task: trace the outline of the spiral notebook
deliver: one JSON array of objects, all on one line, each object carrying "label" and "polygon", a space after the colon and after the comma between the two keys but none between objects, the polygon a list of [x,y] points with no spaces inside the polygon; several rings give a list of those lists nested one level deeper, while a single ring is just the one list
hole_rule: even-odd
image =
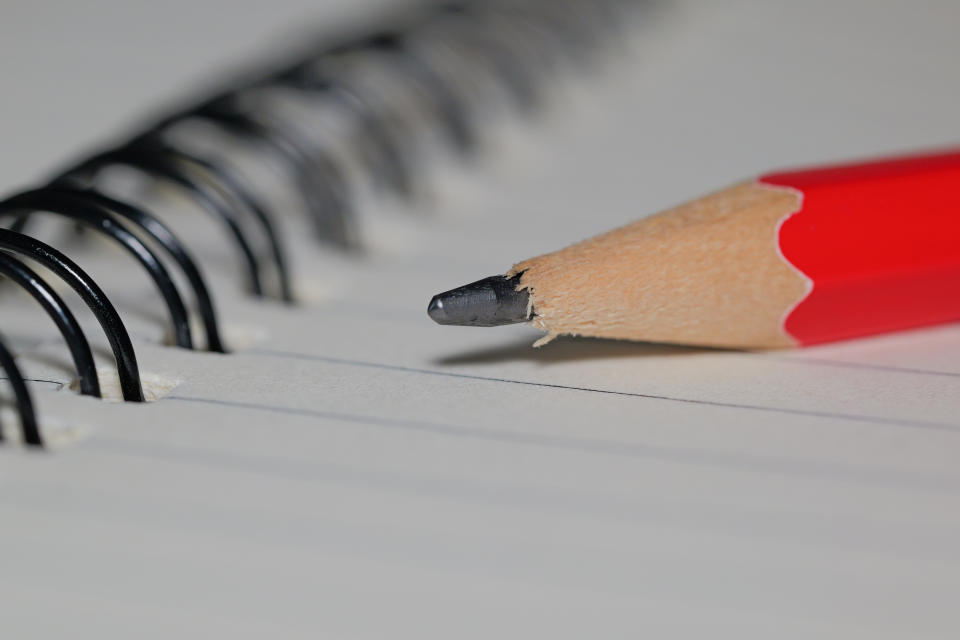
[{"label": "spiral notebook", "polygon": [[[70,287],[35,262],[25,262],[73,312],[92,354],[96,376],[82,378],[63,336],[37,302],[10,281],[0,287],[3,339],[26,383],[45,450],[24,444],[15,397],[5,388],[0,453],[0,609],[11,637],[264,637],[637,637],[954,637],[953,595],[958,588],[960,328],[952,325],[795,351],[749,353],[565,338],[532,350],[537,333],[522,326],[482,330],[435,326],[424,313],[430,295],[772,166],[940,145],[955,133],[958,88],[948,81],[959,49],[950,27],[960,15],[948,4],[924,14],[893,6],[862,28],[866,3],[814,6],[743,2],[597,3],[543,1],[434,8],[393,3],[165,3],[163,7],[16,8],[0,45],[37,65],[30,73],[2,72],[11,99],[0,166],[7,187],[4,224],[56,248],[101,288],[129,334],[146,402],[127,402],[107,332]],[[116,219],[152,250],[173,283],[163,288],[116,238],[90,226]],[[165,228],[183,243],[212,302],[217,322],[203,321],[196,277],[169,255]],[[18,214],[42,204],[86,219],[48,213]],[[922,47],[895,46],[905,32]],[[58,175],[57,188],[30,194]],[[93,377],[105,400],[89,397]]]}]

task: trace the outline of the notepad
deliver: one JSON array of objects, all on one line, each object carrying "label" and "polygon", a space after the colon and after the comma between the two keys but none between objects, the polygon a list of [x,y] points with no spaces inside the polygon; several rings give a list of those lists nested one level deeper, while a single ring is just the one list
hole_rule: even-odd
[{"label": "notepad", "polygon": [[[362,215],[366,253],[348,256],[315,244],[305,219],[282,218],[299,305],[247,296],[235,256],[182,195],[124,182],[190,238],[215,294],[230,355],[168,347],[166,315],[145,275],[118,268],[118,254],[95,238],[73,239],[72,251],[110,294],[133,336],[151,403],[134,404],[80,397],[57,329],[19,293],[2,290],[3,332],[17,352],[54,451],[34,454],[9,442],[0,448],[0,599],[10,637],[607,637],[948,638],[956,632],[960,474],[960,326],[950,325],[792,351],[744,352],[566,338],[533,350],[538,331],[516,326],[485,330],[435,326],[424,313],[430,294],[504,269],[516,258],[556,248],[768,166],[947,142],[955,134],[957,87],[948,81],[959,46],[949,27],[956,9],[875,11],[869,30],[850,8],[684,2],[662,7],[628,31],[603,63],[559,76],[545,111],[533,117],[505,116],[492,123],[487,151],[473,164],[434,166],[425,176],[425,194],[413,207],[371,194]],[[189,48],[191,66],[213,66],[225,52],[255,56],[270,47],[237,44],[314,14],[305,2],[286,16],[229,6],[230,34]],[[119,102],[79,96],[76,109],[102,108],[118,120],[133,117],[134,87]],[[81,317],[105,377],[114,367],[91,317]],[[89,29],[139,24],[141,19],[117,5]],[[170,86],[188,74],[184,59],[153,58]],[[5,116],[0,131],[44,129],[21,104],[17,125]],[[114,39],[108,55],[136,55],[140,47]],[[66,155],[45,140],[43,166]],[[16,149],[1,154],[4,171],[16,164]],[[8,433],[16,423],[7,406],[0,416]],[[86,139],[79,122],[69,144]],[[71,103],[45,107],[69,115]]]}]

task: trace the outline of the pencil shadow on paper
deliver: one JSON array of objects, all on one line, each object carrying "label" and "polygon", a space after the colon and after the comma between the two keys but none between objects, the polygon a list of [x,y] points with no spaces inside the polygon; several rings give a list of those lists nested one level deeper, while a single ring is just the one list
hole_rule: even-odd
[{"label": "pencil shadow on paper", "polygon": [[661,357],[679,357],[726,350],[659,343],[638,342],[593,338],[561,337],[540,348],[532,348],[530,338],[504,345],[479,349],[454,354],[433,360],[433,364],[439,366],[449,366],[514,362],[520,361],[537,363],[545,365],[581,361],[626,358]]}]

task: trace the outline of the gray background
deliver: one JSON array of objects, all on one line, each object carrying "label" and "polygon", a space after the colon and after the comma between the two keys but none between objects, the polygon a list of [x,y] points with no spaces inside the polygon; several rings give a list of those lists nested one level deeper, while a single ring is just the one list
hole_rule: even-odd
[{"label": "gray background", "polygon": [[[67,394],[43,396],[44,405],[110,424],[83,445],[49,458],[4,449],[0,469],[0,623],[11,637],[113,636],[350,637],[678,637],[955,637],[958,575],[956,431],[826,419],[803,411],[948,422],[957,403],[956,327],[766,357],[565,341],[533,354],[530,332],[522,330],[465,335],[430,326],[422,313],[427,294],[743,177],[776,167],[960,142],[958,3],[889,1],[731,2],[680,0],[638,20],[633,57],[596,86],[605,98],[543,127],[543,157],[508,158],[484,183],[482,197],[430,228],[421,252],[341,268],[343,279],[360,285],[325,306],[288,313],[225,294],[231,320],[241,311],[275,331],[274,343],[325,355],[498,377],[699,398],[703,403],[636,401],[612,394],[554,395],[463,380],[438,386],[430,403],[421,400],[432,380],[320,363],[296,364],[241,354],[201,370],[215,358],[137,342],[145,363],[184,374],[183,395],[215,387],[226,398],[377,416],[378,423],[443,420],[508,439],[620,439],[644,455],[614,458],[550,447],[499,447],[487,438],[445,439],[435,434],[279,414],[244,425],[225,407],[162,401],[146,407],[95,404]],[[140,116],[244,61],[279,52],[314,23],[331,30],[371,2],[5,2],[0,10],[0,191],[22,186],[95,142],[117,134]],[[321,333],[311,344],[291,344],[310,324],[364,335],[360,345]],[[792,414],[732,413],[722,403],[782,404]],[[483,216],[512,215],[515,233],[502,238]],[[473,363],[437,364],[472,347],[481,354]],[[830,357],[864,367],[815,366]],[[317,280],[336,281],[334,267],[316,270]],[[252,378],[242,362],[264,367],[263,378]],[[536,419],[538,408],[558,414],[554,423]],[[451,237],[472,239],[469,247],[442,244]],[[375,304],[395,314],[378,321]]]}]

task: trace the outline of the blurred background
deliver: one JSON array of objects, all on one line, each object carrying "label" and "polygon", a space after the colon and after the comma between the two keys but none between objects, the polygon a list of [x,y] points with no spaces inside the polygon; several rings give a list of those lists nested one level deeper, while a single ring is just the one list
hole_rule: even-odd
[{"label": "blurred background", "polygon": [[[636,122],[623,124],[621,132],[639,145],[656,146],[656,166],[715,171],[726,162],[731,176],[758,171],[783,162],[796,163],[950,143],[949,125],[956,125],[956,78],[948,72],[959,53],[954,30],[960,16],[960,6],[951,0],[926,0],[906,6],[896,1],[814,0],[799,2],[657,0],[636,19],[643,36],[633,39],[638,54],[628,72]],[[0,77],[4,91],[0,129],[0,184],[5,190],[31,180],[91,144],[107,140],[149,113],[222,79],[224,73],[290,51],[291,45],[359,24],[405,3],[388,0],[280,0],[271,3],[217,0],[34,2],[5,0],[0,7]]]},{"label": "blurred background", "polygon": [[[268,427],[290,429],[293,444],[266,438],[260,424],[232,425],[220,408],[156,402],[135,415],[122,405],[81,404],[73,394],[46,394],[44,408],[122,436],[49,459],[6,456],[2,504],[20,517],[5,546],[39,556],[0,558],[1,600],[21,604],[17,621],[29,629],[40,619],[55,638],[57,618],[44,618],[49,600],[63,605],[66,618],[117,631],[151,620],[151,634],[188,633],[197,622],[250,635],[277,628],[311,638],[318,627],[369,638],[430,626],[439,636],[546,635],[636,637],[623,631],[646,626],[665,638],[679,626],[697,638],[729,625],[769,637],[810,637],[827,629],[841,636],[954,638],[958,555],[952,434],[818,419],[857,410],[943,420],[956,403],[954,373],[873,387],[840,367],[769,377],[777,361],[653,348],[645,358],[621,345],[597,343],[529,354],[530,332],[520,327],[470,338],[438,333],[422,312],[431,294],[768,169],[958,144],[960,140],[960,3],[955,0],[728,0],[637,0],[626,18],[608,25],[597,56],[575,60],[544,82],[547,99],[535,110],[479,104],[491,143],[462,166],[451,151],[424,153],[416,183],[434,178],[437,195],[402,202],[405,217],[380,215],[361,231],[365,256],[321,251],[299,216],[281,216],[297,278],[331,287],[319,305],[295,310],[251,303],[231,247],[180,200],[158,203],[174,226],[183,223],[229,322],[272,329],[276,346],[423,368],[455,367],[472,375],[532,377],[577,388],[586,379],[668,395],[686,384],[707,399],[703,406],[644,404],[652,418],[638,422],[633,405],[565,399],[556,424],[538,424],[526,397],[476,396],[488,425],[522,434],[616,437],[661,459],[595,458],[548,448],[502,452],[493,445],[435,443],[423,434],[358,432],[348,420],[323,433],[299,414],[325,402],[342,411],[378,412],[380,422],[432,409],[393,376],[371,380],[326,364],[272,365],[275,377],[250,381],[234,358],[217,361],[216,379],[200,355],[162,347],[159,334],[167,319],[145,277],[117,267],[115,255],[90,255],[91,270],[113,295],[151,372],[186,379],[186,391],[256,395],[293,407]],[[0,1],[0,194],[21,190],[95,148],[119,142],[142,123],[300,50],[410,12],[411,3],[389,0]],[[954,372],[949,331],[869,346],[837,347],[839,356],[908,369],[915,354]],[[713,429],[721,403],[792,406],[776,419],[761,411],[744,418],[739,441]],[[19,316],[23,298],[4,306],[4,332],[54,331],[36,309]],[[30,365],[36,377],[64,378],[64,369],[43,352]],[[325,378],[330,387],[286,384],[293,371]],[[302,207],[283,185],[266,184],[282,207]],[[122,182],[117,188],[140,202],[164,195]],[[506,42],[536,59],[537,45],[507,33]],[[352,341],[322,335],[317,326],[354,331]],[[465,385],[447,403],[469,402],[476,389]],[[218,454],[226,440],[248,468]],[[302,476],[284,475],[289,457],[301,461]],[[43,554],[62,535],[57,548],[64,570]],[[347,480],[312,477],[329,465]],[[19,577],[30,575],[34,591],[18,591]],[[410,481],[398,490],[390,483],[395,470]],[[555,3],[590,13],[591,2]],[[361,202],[400,201],[377,192]],[[313,343],[282,343],[311,331]],[[411,120],[436,118],[412,106]],[[732,400],[720,377],[737,382]]]}]

